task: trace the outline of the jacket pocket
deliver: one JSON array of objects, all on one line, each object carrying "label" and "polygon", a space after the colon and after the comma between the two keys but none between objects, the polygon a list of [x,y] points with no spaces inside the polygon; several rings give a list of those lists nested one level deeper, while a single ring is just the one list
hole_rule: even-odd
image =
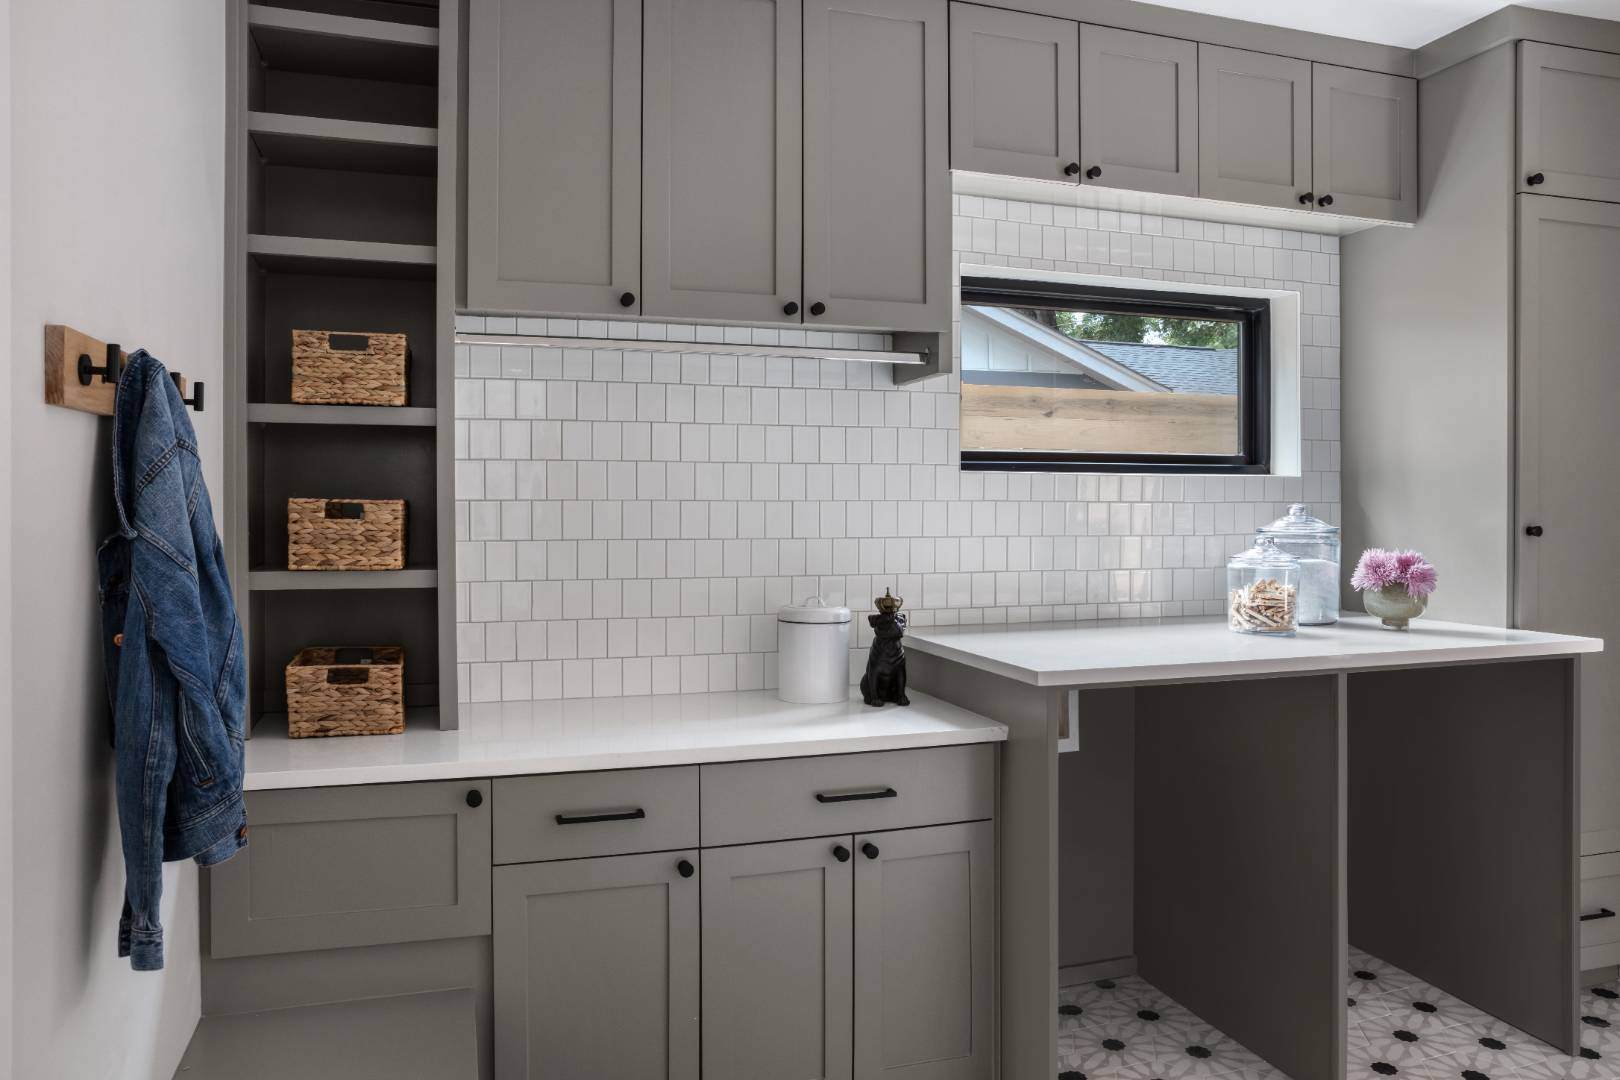
[{"label": "jacket pocket", "polygon": [[178,733],[179,753],[195,786],[205,788],[211,786],[214,779],[206,749],[209,744],[206,731],[198,730],[199,726],[196,715],[183,691],[177,694]]},{"label": "jacket pocket", "polygon": [[223,661],[217,673],[214,691],[215,704],[227,733],[239,744],[245,738],[245,659],[242,648],[243,642],[239,624],[234,616],[229,619],[230,637]]}]

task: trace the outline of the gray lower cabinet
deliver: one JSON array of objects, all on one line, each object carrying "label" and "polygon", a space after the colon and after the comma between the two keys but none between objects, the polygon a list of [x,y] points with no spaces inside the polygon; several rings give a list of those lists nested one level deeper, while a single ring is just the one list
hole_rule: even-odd
[{"label": "gray lower cabinet", "polygon": [[[1418,210],[1417,109],[1418,83],[1412,79],[1320,64],[1313,64],[1312,176],[1319,210],[1358,217],[1415,222]],[[1620,137],[1620,121],[1615,121],[1614,131]]]},{"label": "gray lower cabinet", "polygon": [[466,250],[467,304],[475,310],[636,314],[640,272],[642,25],[642,0],[471,0],[469,10]]},{"label": "gray lower cabinet", "polygon": [[1620,203],[1620,55],[1526,41],[1519,43],[1519,190]]},{"label": "gray lower cabinet", "polygon": [[1307,61],[1202,44],[1198,45],[1199,113],[1199,195],[1204,198],[1294,208],[1310,205],[1312,157],[1311,135],[1312,65]]},{"label": "gray lower cabinet", "polygon": [[951,168],[1056,181],[1076,181],[1080,172],[1080,27],[1073,21],[959,2],[950,4]]},{"label": "gray lower cabinet", "polygon": [[478,780],[277,791],[249,791],[247,805],[251,831],[249,847],[210,870],[210,955],[223,958],[489,934],[491,845],[489,780]]},{"label": "gray lower cabinet", "polygon": [[852,953],[854,937],[852,842],[851,836],[706,849],[702,852],[703,1072],[704,1080],[850,1080],[852,1073]]},{"label": "gray lower cabinet", "polygon": [[572,860],[497,868],[494,873],[494,1023],[495,1063],[497,1080],[557,1080],[575,1077],[697,1079],[700,1074],[699,963],[699,884],[695,876],[682,876],[682,866],[695,867],[697,851]]},{"label": "gray lower cabinet", "polygon": [[804,292],[806,325],[882,327],[905,331],[949,332],[951,324],[951,244],[947,0],[806,0],[804,7]]},{"label": "gray lower cabinet", "polygon": [[854,1075],[857,1080],[904,1077],[908,1080],[980,1080],[994,1075],[993,993],[994,889],[994,825],[987,821],[857,835],[854,883]]},{"label": "gray lower cabinet", "polygon": [[799,0],[645,0],[644,111],[641,311],[643,315],[747,321],[799,321],[802,232],[802,18]]},{"label": "gray lower cabinet", "polygon": [[1081,182],[1107,187],[1190,196],[1198,195],[1198,45],[1193,42],[1085,24],[1080,30]]}]

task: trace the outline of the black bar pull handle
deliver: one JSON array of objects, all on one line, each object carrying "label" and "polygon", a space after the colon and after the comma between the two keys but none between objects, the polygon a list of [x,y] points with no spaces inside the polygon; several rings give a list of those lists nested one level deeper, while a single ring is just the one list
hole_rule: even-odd
[{"label": "black bar pull handle", "polygon": [[1613,910],[1606,908],[1600,908],[1597,912],[1580,915],[1579,920],[1583,922],[1612,918],[1616,917],[1617,913]]},{"label": "black bar pull handle", "polygon": [[556,814],[555,819],[558,826],[644,819],[646,814],[643,808],[635,808],[631,810],[581,814]]},{"label": "black bar pull handle", "polygon": [[817,792],[814,798],[820,803],[826,804],[892,798],[897,797],[897,791],[891,787],[886,787],[879,790],[839,793]]}]

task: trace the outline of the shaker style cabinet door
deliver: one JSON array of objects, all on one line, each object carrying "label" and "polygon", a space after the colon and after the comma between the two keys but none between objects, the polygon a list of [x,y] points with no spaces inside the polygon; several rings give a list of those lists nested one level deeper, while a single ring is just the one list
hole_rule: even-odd
[{"label": "shaker style cabinet door", "polygon": [[994,824],[981,822],[855,836],[854,1080],[989,1080],[995,1073],[993,1024]]},{"label": "shaker style cabinet door", "polygon": [[469,25],[466,270],[468,307],[506,312],[637,313],[639,291],[642,19],[642,0],[470,0]]},{"label": "shaker style cabinet door", "polygon": [[[1612,453],[1614,415],[1620,408],[1620,309],[1614,301],[1614,282],[1620,279],[1620,204],[1520,195],[1518,201],[1518,448],[1517,625],[1528,629],[1620,639],[1620,575],[1589,572],[1594,554],[1611,552],[1620,533],[1620,502],[1613,497],[1613,476],[1600,466]],[[1611,649],[1581,657],[1581,832],[1587,834],[1620,832],[1620,650]],[[1539,535],[1526,534],[1529,526],[1540,526]]]},{"label": "shaker style cabinet door", "polygon": [[1305,61],[1202,44],[1198,46],[1199,111],[1199,195],[1204,198],[1294,208],[1309,207],[1312,181],[1311,123],[1312,65]]},{"label": "shaker style cabinet door", "polygon": [[802,167],[802,19],[799,0],[645,0],[644,131],[641,311],[643,315],[747,321],[801,321]]},{"label": "shaker style cabinet door", "polygon": [[1418,205],[1417,122],[1417,80],[1321,64],[1314,64],[1313,69],[1313,177],[1317,206],[1322,211],[1359,217],[1409,222],[1416,220]]},{"label": "shaker style cabinet door", "polygon": [[1083,182],[1107,187],[1190,196],[1198,195],[1198,45],[1192,42],[1084,24],[1080,30],[1081,112],[1081,160]]},{"label": "shaker style cabinet door", "polygon": [[1519,191],[1620,203],[1620,55],[1523,41],[1519,45]]},{"label": "shaker style cabinet door", "polygon": [[805,325],[938,332],[950,331],[952,283],[948,97],[947,0],[806,0],[804,11],[804,209]]},{"label": "shaker style cabinet door", "polygon": [[852,858],[850,836],[702,850],[702,952],[703,1080],[851,1080]]},{"label": "shaker style cabinet door", "polygon": [[963,3],[950,4],[951,168],[1056,181],[1078,180],[1080,137],[1080,29],[1073,21]]},{"label": "shaker style cabinet door", "polygon": [[[568,1077],[650,1077],[695,1080],[699,1077],[699,884],[696,877],[697,851],[504,866],[494,871],[494,1043],[496,1080],[557,1080]],[[683,877],[682,863],[695,871]]]}]

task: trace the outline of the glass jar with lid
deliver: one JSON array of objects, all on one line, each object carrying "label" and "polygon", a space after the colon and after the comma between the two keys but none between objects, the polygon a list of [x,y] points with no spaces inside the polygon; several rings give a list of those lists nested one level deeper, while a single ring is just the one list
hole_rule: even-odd
[{"label": "glass jar with lid", "polygon": [[1337,622],[1339,614],[1341,550],[1340,529],[1310,514],[1308,504],[1292,504],[1287,515],[1257,530],[1258,537],[1274,539],[1280,549],[1295,557],[1300,563],[1298,606],[1298,624],[1303,625],[1328,625]]},{"label": "glass jar with lid", "polygon": [[1227,566],[1229,628],[1236,632],[1275,635],[1294,635],[1297,625],[1297,596],[1300,565],[1298,560],[1280,548],[1274,539],[1263,537],[1250,549],[1232,557]]}]

